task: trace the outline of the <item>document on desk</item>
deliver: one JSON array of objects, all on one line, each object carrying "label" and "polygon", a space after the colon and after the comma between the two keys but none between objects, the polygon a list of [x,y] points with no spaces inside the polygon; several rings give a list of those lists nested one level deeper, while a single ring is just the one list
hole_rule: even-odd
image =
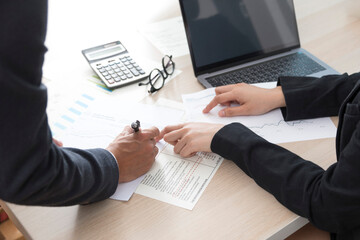
[{"label": "document on desk", "polygon": [[[74,147],[82,149],[97,148],[104,148],[122,131],[124,127],[137,119],[141,120],[141,127],[146,128],[152,126],[157,126],[160,130],[167,125],[176,124],[183,120],[184,111],[177,108],[170,108],[174,103],[163,101],[162,105],[168,107],[140,104],[111,104],[111,98],[103,98],[98,95],[94,95],[87,93],[81,93],[70,102],[69,106],[61,108],[63,112],[56,114],[58,117],[50,121],[50,126],[54,137],[62,141],[65,147]],[[188,209],[193,208],[221,164],[224,159],[214,154],[199,153],[191,158],[182,158],[173,152],[173,147],[162,141],[156,145],[159,149],[159,153],[154,164],[149,172],[143,176],[131,182],[127,183],[119,184],[117,190],[111,198],[117,200],[128,201],[137,188],[136,193],[168,203]]]},{"label": "document on desk", "polygon": [[[141,121],[141,128],[147,128],[153,126],[157,126],[160,130],[168,124],[175,124],[179,122],[183,116],[184,112],[166,107],[161,107],[152,105],[138,104],[130,104],[126,103],[122,104],[111,104],[111,99],[98,99],[89,93],[84,93],[74,98],[73,103],[63,109],[63,113],[56,115],[60,116],[50,123],[51,128],[54,137],[62,141],[65,147],[73,147],[82,149],[97,148],[106,148],[111,141],[120,133],[126,125],[130,125],[134,121],[138,119]],[[129,200],[141,181],[146,176],[143,176],[133,181],[128,183],[119,184],[115,193],[111,198],[125,201]],[[160,143],[158,145],[160,152],[165,145]]]},{"label": "document on desk", "polygon": [[165,147],[157,157],[156,161],[139,186],[136,191],[136,193],[155,199],[181,207],[192,210],[224,159],[218,155],[211,153],[198,153],[194,156],[190,158],[181,158],[179,155],[175,154],[171,145],[167,144]]},{"label": "document on desk", "polygon": [[[218,112],[225,107],[218,105],[207,114],[203,114],[202,111],[208,103],[212,100],[215,95],[215,91],[213,87],[196,93],[184,95],[182,96],[188,120],[200,122],[208,122],[225,124],[229,124],[233,122],[237,122],[241,123],[260,136],[273,143],[281,143],[326,138],[333,138],[336,134],[336,127],[330,118],[319,118],[285,122],[281,113],[280,109],[277,109],[265,114],[257,116],[218,117]],[[276,83],[266,83],[262,84],[256,84],[260,87],[268,88],[275,87]]]},{"label": "document on desk", "polygon": [[154,23],[141,27],[139,30],[150,42],[164,54],[173,55],[174,57],[178,57],[183,56],[189,54],[189,51],[183,21],[181,16],[177,17]]}]

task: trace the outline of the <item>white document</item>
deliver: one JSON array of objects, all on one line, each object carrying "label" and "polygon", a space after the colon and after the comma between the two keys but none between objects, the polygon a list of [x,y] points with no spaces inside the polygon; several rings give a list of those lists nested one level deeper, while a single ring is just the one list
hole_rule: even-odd
[{"label": "white document", "polygon": [[[218,112],[225,107],[219,105],[212,109],[210,113],[206,114],[202,113],[202,111],[215,95],[215,91],[213,87],[193,94],[182,95],[183,101],[186,109],[187,117],[190,121],[205,122],[228,124],[235,122],[241,123],[258,135],[273,143],[279,143],[301,141],[324,138],[331,138],[336,136],[336,128],[330,118],[322,118],[302,120],[285,122],[279,108],[263,115],[255,116],[218,117]],[[275,84],[271,83],[264,84],[257,84],[257,86],[267,88]]]},{"label": "white document", "polygon": [[155,47],[159,49],[162,54],[173,55],[174,57],[178,57],[183,56],[189,54],[189,50],[186,37],[183,21],[181,16],[155,23],[149,24],[140,28],[139,30]]},{"label": "white document", "polygon": [[[72,103],[68,107],[64,107],[61,114],[57,113],[55,120],[50,122],[54,137],[62,141],[65,147],[73,147],[82,149],[97,148],[104,148],[123,130],[124,126],[129,125],[137,119],[141,121],[141,127],[146,128],[153,126],[157,126],[160,130],[167,125],[178,124],[183,119],[184,111],[172,108],[141,104],[116,104],[110,100],[113,98],[104,98],[99,95],[84,93],[73,98]],[[172,146],[161,141],[156,145],[159,149],[159,153],[154,164],[148,173],[131,182],[127,183],[119,184],[117,190],[111,198],[117,200],[128,201],[134,192],[155,199],[188,209],[193,208],[221,164],[224,159],[216,154],[210,154],[199,153],[193,157],[185,159],[174,153]],[[163,105],[173,106],[174,103],[161,100]]]},{"label": "white document", "polygon": [[145,175],[142,176],[130,182],[118,184],[118,186],[115,192],[110,198],[115,200],[124,201],[128,201],[131,197],[135,191],[138,186],[145,176]]},{"label": "white document", "polygon": [[[160,130],[168,124],[177,124],[183,116],[184,112],[174,109],[141,104],[115,104],[110,101],[110,98],[106,100],[102,99],[100,100],[92,95],[84,93],[74,98],[74,103],[67,107],[64,111],[57,119],[50,124],[54,137],[63,142],[64,147],[73,147],[82,149],[97,148],[106,148],[111,141],[121,132],[126,125],[129,125],[137,119],[141,121],[141,128],[147,128],[153,126],[157,126]],[[111,198],[124,201],[128,201],[141,181],[145,177],[143,176],[133,181],[128,183],[119,184],[115,193]],[[164,148],[165,144],[160,142],[157,145],[160,151]]]},{"label": "white document", "polygon": [[157,157],[156,161],[139,186],[136,191],[136,193],[155,199],[181,207],[192,210],[221,164],[224,158],[212,153],[198,153],[193,157],[185,159],[174,153],[172,145],[167,144],[166,146]]}]

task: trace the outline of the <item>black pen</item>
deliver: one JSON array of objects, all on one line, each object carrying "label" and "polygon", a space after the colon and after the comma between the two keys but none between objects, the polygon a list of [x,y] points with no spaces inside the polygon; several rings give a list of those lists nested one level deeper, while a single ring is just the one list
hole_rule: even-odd
[{"label": "black pen", "polygon": [[140,121],[138,120],[134,121],[136,122],[131,123],[131,127],[133,128],[134,132],[138,132],[140,127]]}]

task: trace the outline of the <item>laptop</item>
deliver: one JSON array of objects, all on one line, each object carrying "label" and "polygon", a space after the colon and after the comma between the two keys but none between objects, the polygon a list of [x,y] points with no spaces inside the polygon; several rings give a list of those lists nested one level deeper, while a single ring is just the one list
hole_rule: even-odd
[{"label": "laptop", "polygon": [[256,83],[277,81],[279,76],[313,76],[318,77],[330,74],[339,74],[335,70],[305,50],[300,47],[300,43],[293,0],[179,0],[195,75],[201,84],[207,88],[243,82],[251,84]]}]

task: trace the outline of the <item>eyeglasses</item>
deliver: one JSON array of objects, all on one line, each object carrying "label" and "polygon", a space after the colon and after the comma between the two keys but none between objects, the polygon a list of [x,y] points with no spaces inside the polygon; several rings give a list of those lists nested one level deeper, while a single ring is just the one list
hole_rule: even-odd
[{"label": "eyeglasses", "polygon": [[173,74],[175,68],[175,64],[172,60],[172,55],[168,56],[169,55],[165,55],[162,59],[162,64],[163,70],[159,70],[158,68],[153,69],[150,73],[149,75],[148,82],[144,83],[140,83],[138,84],[139,86],[146,85],[150,85],[150,89],[148,91],[149,93],[153,93],[161,89],[164,85],[165,81],[169,76]]}]

